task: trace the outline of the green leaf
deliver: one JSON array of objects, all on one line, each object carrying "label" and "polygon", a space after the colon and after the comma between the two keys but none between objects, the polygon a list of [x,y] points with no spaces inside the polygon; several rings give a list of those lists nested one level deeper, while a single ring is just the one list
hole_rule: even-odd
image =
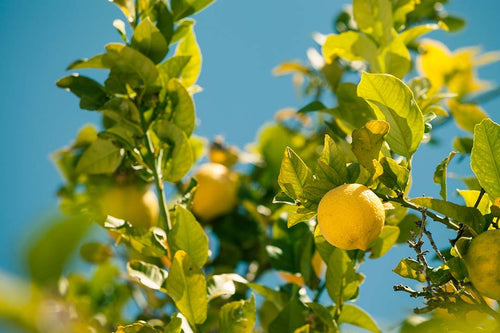
[{"label": "green leaf", "polygon": [[386,138],[389,145],[394,152],[410,159],[413,154],[417,149],[422,139],[424,132],[424,123],[422,114],[417,104],[414,99],[411,91],[402,81],[395,77],[387,74],[371,74],[364,72],[358,87],[358,95],[366,100],[375,112],[377,119],[387,121],[390,125],[390,130]]},{"label": "green leaf", "polygon": [[368,249],[371,253],[370,258],[377,258],[381,257],[387,253],[397,241],[399,236],[400,231],[397,226],[384,225],[381,234],[377,238],[372,241],[368,247]]},{"label": "green leaf", "polygon": [[182,331],[182,319],[176,316],[176,314],[175,314],[171,316],[171,318],[170,322],[166,325],[164,329],[164,333],[181,333]]},{"label": "green leaf", "polygon": [[105,46],[107,53],[102,59],[103,64],[111,70],[110,75],[105,83],[106,89],[112,92],[127,93],[126,85],[128,84],[131,88],[138,88],[142,82],[149,89],[155,84],[159,74],[154,63],[148,58],[138,51],[122,44],[112,43]]},{"label": "green leaf", "polygon": [[[364,60],[377,66],[377,59],[376,61],[377,48],[376,44],[367,36],[358,32],[352,31],[348,31],[337,35],[328,35],[328,36],[322,48],[323,55],[327,62],[331,63],[335,57],[340,57],[350,61],[360,61]],[[379,68],[377,67],[374,69],[379,70]]]},{"label": "green leaf", "polygon": [[171,6],[173,14],[174,20],[177,21],[185,17],[196,13],[202,10],[216,0],[171,0]]},{"label": "green leaf", "polygon": [[327,333],[328,332],[333,333],[338,331],[338,329],[337,324],[327,308],[326,308],[322,305],[318,303],[310,302],[312,303],[306,303],[306,304],[317,316],[326,326],[328,329]]},{"label": "green leaf", "polygon": [[168,276],[168,272],[155,265],[151,264],[138,260],[132,260],[127,263],[127,271],[130,277],[136,280],[143,285],[151,289],[156,290],[161,290],[167,292],[164,288],[164,284]]},{"label": "green leaf", "polygon": [[134,22],[134,21],[136,17],[136,12],[134,2],[134,0],[109,0],[119,7],[129,22]]},{"label": "green leaf", "polygon": [[103,62],[103,60],[105,56],[105,54],[100,54],[90,58],[86,58],[77,60],[70,64],[67,68],[67,70],[84,69],[92,68],[97,69],[103,69],[108,68]]},{"label": "green leaf", "polygon": [[268,330],[269,333],[293,332],[296,329],[306,324],[306,318],[309,312],[307,308],[296,296],[292,296],[291,300],[286,305],[277,316],[270,324]]},{"label": "green leaf", "polygon": [[383,184],[392,189],[397,189],[402,192],[405,192],[408,185],[409,177],[409,171],[407,168],[400,165],[392,159],[387,157],[384,157],[379,161],[383,168],[383,173],[378,177]]},{"label": "green leaf", "polygon": [[185,19],[181,21],[180,21],[177,26],[173,34],[171,42],[172,44],[184,38],[190,31],[192,27],[195,23],[195,20],[191,19]]},{"label": "green leaf", "polygon": [[336,91],[338,102],[338,107],[329,110],[336,118],[336,120],[342,122],[345,126],[347,124],[350,130],[351,130],[363,127],[368,121],[376,119],[376,117],[373,111],[363,98],[357,96],[357,86],[352,83],[340,83]]},{"label": "green leaf", "polygon": [[220,332],[248,333],[253,332],[253,327],[255,326],[256,318],[255,299],[253,295],[250,300],[241,300],[227,303],[220,309],[219,320],[220,318],[219,326]]},{"label": "green leaf", "polygon": [[321,111],[327,109],[327,107],[320,101],[314,101],[310,103],[298,110],[297,113],[305,113],[317,111]]},{"label": "green leaf", "polygon": [[108,259],[112,257],[113,253],[112,248],[108,245],[95,242],[91,242],[83,245],[80,249],[80,254],[82,258],[88,262],[93,263],[99,263],[107,261]]},{"label": "green leaf", "polygon": [[404,44],[407,45],[412,42],[416,39],[423,35],[436,30],[440,29],[442,27],[438,24],[425,24],[423,25],[415,26],[405,30],[399,35],[399,37]]},{"label": "green leaf", "polygon": [[465,137],[456,137],[453,142],[453,149],[457,151],[458,153],[463,154],[470,154],[472,150],[473,144],[473,138]]},{"label": "green leaf", "polygon": [[389,132],[390,124],[384,121],[374,120],[366,123],[362,128],[354,130],[352,133],[352,142],[351,144],[352,150],[358,160],[358,162],[368,170],[373,170],[373,159],[378,160],[381,148],[384,141],[384,136]]},{"label": "green leaf", "polygon": [[454,16],[448,15],[440,20],[446,25],[447,29],[451,32],[455,32],[460,30],[464,27],[466,23],[464,19]]},{"label": "green leaf", "polygon": [[124,326],[118,326],[118,330],[114,333],[158,333],[158,331],[152,326],[146,323],[141,321]]},{"label": "green leaf", "polygon": [[464,259],[457,257],[452,257],[451,259],[447,261],[447,265],[449,266],[450,272],[453,277],[459,281],[463,281],[468,275],[468,273]]},{"label": "green leaf", "polygon": [[172,36],[173,36],[174,24],[172,15],[163,1],[157,1],[155,4],[156,13],[157,15],[157,19],[156,26],[163,36],[168,46],[171,42]]},{"label": "green leaf", "polygon": [[390,0],[353,0],[353,12],[354,18],[360,30],[374,37],[380,44],[384,45],[389,44],[393,37],[392,7]]},{"label": "green leaf", "polygon": [[107,97],[103,86],[94,80],[84,76],[81,76],[77,74],[74,74],[63,78],[56,82],[57,86],[73,93],[80,98],[80,108],[90,110],[95,110],[101,107],[106,101]]},{"label": "green leaf", "polygon": [[352,304],[345,304],[342,309],[342,311],[338,320],[338,323],[341,324],[345,323],[360,327],[372,332],[377,333],[381,332],[376,323],[371,316],[364,311],[364,310],[357,306]]},{"label": "green leaf", "polygon": [[201,52],[196,39],[193,26],[191,26],[188,33],[186,35],[178,44],[176,49],[175,56],[190,56],[189,63],[183,68],[181,76],[181,80],[186,87],[190,87],[195,84],[197,80],[201,70],[202,61],[202,57]]},{"label": "green leaf", "polygon": [[37,230],[36,236],[30,240],[30,246],[27,255],[28,268],[30,273],[31,278],[36,284],[44,286],[55,286],[61,275],[66,264],[80,241],[84,236],[91,225],[89,219],[81,216],[76,216],[72,217],[59,217],[44,225],[44,229]]},{"label": "green leaf", "polygon": [[223,274],[215,275],[211,276],[207,282],[208,302],[218,297],[223,296],[230,296],[234,295],[236,291],[236,287],[234,282],[244,283],[245,284],[249,282],[239,275],[237,274],[232,273],[228,274]]},{"label": "green leaf", "polygon": [[96,135],[98,134],[97,130],[95,126],[90,124],[91,125],[86,125],[80,129],[79,133],[78,133],[76,138],[72,145],[72,148],[85,148],[87,147],[95,141],[96,141],[98,136]]},{"label": "green leaf", "polygon": [[283,309],[287,302],[289,297],[289,295],[283,292],[277,291],[263,285],[255,283],[248,283],[247,286],[274,304],[279,310]]},{"label": "green leaf", "polygon": [[174,301],[180,312],[184,315],[191,325],[201,324],[207,319],[207,308],[208,304],[206,286],[206,281],[202,271],[189,257],[183,250],[178,250],[174,257],[165,286],[168,294]]},{"label": "green leaf", "polygon": [[158,65],[158,69],[165,83],[164,85],[167,85],[170,79],[175,78],[180,78],[182,72],[184,68],[188,63],[191,57],[186,55],[184,56],[174,56],[168,59],[164,62],[162,64]]},{"label": "green leaf", "polygon": [[479,182],[491,199],[495,199],[500,197],[500,126],[491,120],[490,119],[486,119],[476,126],[474,132],[474,141],[471,156],[471,168],[477,177]]},{"label": "green leaf", "polygon": [[307,222],[314,218],[315,217],[317,213],[314,211],[308,211],[310,212],[302,213],[289,213],[288,218],[287,225],[289,228],[301,222]]},{"label": "green leaf", "polygon": [[410,69],[411,63],[410,54],[406,46],[398,35],[385,47],[379,48],[377,54],[378,70],[374,63],[370,63],[372,71],[380,73],[384,73],[391,74],[398,78],[403,78]]},{"label": "green leaf", "polygon": [[471,207],[467,207],[459,205],[449,202],[437,199],[426,197],[422,197],[410,200],[414,203],[420,206],[422,206],[435,211],[453,219],[466,225],[470,227],[473,232],[477,233],[481,233],[485,226],[485,222],[483,217],[480,212],[476,209]]},{"label": "green leaf", "polygon": [[282,162],[278,182],[282,190],[290,197],[294,199],[299,199],[303,194],[303,190],[306,183],[312,179],[312,172],[300,157],[289,147],[287,147]]},{"label": "green leaf", "polygon": [[329,242],[327,242],[323,235],[322,235],[318,225],[316,227],[314,233],[314,240],[316,249],[325,263],[328,263],[331,255],[335,249]]},{"label": "green leaf", "polygon": [[120,219],[109,216],[107,216],[104,226],[105,228],[117,233],[120,234],[121,238],[130,244],[131,247],[140,253],[146,256],[160,258],[168,255],[168,251],[166,246],[167,242],[166,233],[159,228],[152,228],[148,230],[138,227],[133,227],[130,223]]},{"label": "green leaf", "polygon": [[139,50],[143,54],[153,61],[154,63],[158,63],[164,58],[168,51],[168,47],[167,42],[160,31],[151,21],[149,17],[140,22],[140,24],[135,28],[131,43],[131,46],[135,49]]},{"label": "green leaf", "polygon": [[168,82],[167,89],[168,97],[169,101],[168,106],[172,116],[172,122],[185,132],[187,137],[191,135],[194,129],[195,123],[195,110],[194,103],[191,96],[181,82],[174,78]]},{"label": "green leaf", "polygon": [[99,111],[107,117],[135,134],[139,135],[143,135],[143,133],[140,122],[140,114],[138,110],[136,105],[130,99],[126,98],[118,97],[114,97],[103,106]]},{"label": "green leaf", "polygon": [[206,262],[208,258],[208,238],[200,224],[196,220],[192,213],[179,205],[176,205],[174,211],[171,215],[173,223],[171,231],[169,235],[169,243],[172,254],[175,254],[176,251],[182,250],[187,253],[193,262],[201,268]]},{"label": "green leaf", "polygon": [[76,172],[80,174],[109,174],[115,171],[121,163],[124,156],[124,149],[116,146],[110,141],[101,139],[99,138],[90,145],[85,151],[79,160],[76,167]]},{"label": "green leaf", "polygon": [[177,182],[190,170],[194,162],[193,152],[191,148],[190,143],[185,133],[177,126],[165,120],[160,120],[155,123],[154,129],[160,140],[168,146],[169,152],[169,156],[163,162],[163,179],[170,182]]},{"label": "green leaf", "polygon": [[316,175],[319,181],[331,183],[331,188],[346,183],[347,177],[346,157],[342,149],[339,148],[330,136],[325,135],[323,150],[318,160],[318,163],[316,169]]},{"label": "green leaf", "polygon": [[393,269],[393,272],[405,278],[416,280],[420,282],[425,282],[425,277],[422,272],[423,268],[423,265],[416,261],[412,259],[407,258],[403,258],[399,263],[395,269]]},{"label": "green leaf", "polygon": [[453,99],[448,101],[448,104],[450,111],[454,118],[458,126],[463,129],[470,132],[474,132],[475,128],[475,125],[479,124],[482,120],[488,117],[486,113],[477,105],[473,104],[461,104]]},{"label": "green leaf", "polygon": [[337,304],[340,300],[349,300],[357,296],[359,286],[362,282],[364,278],[361,274],[355,272],[354,264],[345,251],[338,248],[335,248],[328,259],[327,263],[326,280],[325,279],[326,288],[331,299]]},{"label": "green leaf", "polygon": [[441,186],[440,193],[441,196],[446,202],[447,198],[447,189],[446,185],[447,177],[447,169],[448,165],[451,160],[456,154],[456,152],[450,152],[450,153],[447,158],[440,162],[436,169],[434,173],[433,182]]},{"label": "green leaf", "polygon": [[[461,195],[464,200],[467,207],[474,207],[480,194],[480,191],[476,190],[457,190],[457,192]],[[484,193],[482,197],[477,207],[477,208],[481,213],[481,214],[485,215],[490,213],[490,200],[488,194]]]}]

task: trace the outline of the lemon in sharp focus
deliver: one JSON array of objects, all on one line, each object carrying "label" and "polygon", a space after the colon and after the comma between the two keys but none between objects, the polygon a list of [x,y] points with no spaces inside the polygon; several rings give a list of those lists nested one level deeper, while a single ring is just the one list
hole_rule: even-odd
[{"label": "lemon in sharp focus", "polygon": [[381,232],[385,219],[385,212],[384,207],[380,199],[369,189],[363,185],[359,184],[344,184],[333,189],[326,193],[319,203],[317,219],[321,233],[328,242],[337,247],[346,250],[357,249],[366,250],[371,241],[375,239]]},{"label": "lemon in sharp focus", "polygon": [[206,163],[200,167],[194,176],[198,183],[198,187],[194,196],[192,210],[201,220],[207,221],[230,212],[237,205],[237,198],[238,184],[237,175],[229,170],[226,166],[218,163]]},{"label": "lemon in sharp focus", "polygon": [[466,254],[465,259],[470,281],[479,292],[485,296],[496,300],[500,300],[500,230],[490,230],[480,234],[473,239]]},{"label": "lemon in sharp focus", "polygon": [[120,186],[114,186],[108,189],[101,197],[99,201],[102,213],[125,220],[136,226],[140,226],[146,228],[156,225],[159,214],[159,208],[157,198],[154,192],[146,188],[142,188],[136,185],[124,185]]}]

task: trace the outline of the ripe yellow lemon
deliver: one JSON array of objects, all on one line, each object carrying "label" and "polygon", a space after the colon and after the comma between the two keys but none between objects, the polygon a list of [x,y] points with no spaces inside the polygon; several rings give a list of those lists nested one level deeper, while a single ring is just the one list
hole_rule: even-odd
[{"label": "ripe yellow lemon", "polygon": [[122,186],[114,186],[108,189],[101,197],[99,202],[102,213],[125,220],[136,226],[140,226],[146,228],[156,225],[159,214],[159,208],[157,198],[154,192],[150,190],[142,188],[136,185],[126,185]]},{"label": "ripe yellow lemon", "polygon": [[238,186],[237,175],[221,164],[217,163],[206,163],[200,167],[194,176],[198,183],[198,187],[194,196],[192,209],[195,215],[201,219],[207,221],[231,211],[237,205],[237,194]]},{"label": "ripe yellow lemon", "polygon": [[344,184],[333,189],[324,195],[319,204],[317,217],[320,230],[325,239],[332,245],[345,250],[357,249],[366,250],[371,241],[375,239],[381,232],[385,219],[385,212],[384,207],[380,199],[369,189],[363,185],[359,184]]},{"label": "ripe yellow lemon", "polygon": [[496,300],[500,300],[500,230],[490,230],[482,233],[473,239],[466,254],[465,259],[470,281],[479,292],[485,296]]}]

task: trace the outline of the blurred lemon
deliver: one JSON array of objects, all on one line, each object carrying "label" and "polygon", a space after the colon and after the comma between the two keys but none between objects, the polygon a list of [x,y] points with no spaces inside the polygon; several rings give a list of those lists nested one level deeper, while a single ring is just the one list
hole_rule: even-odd
[{"label": "blurred lemon", "polygon": [[101,197],[99,202],[102,213],[130,222],[133,226],[140,226],[146,228],[156,225],[159,214],[159,208],[157,198],[154,192],[146,188],[142,188],[137,185],[126,185],[122,186],[114,186],[108,189]]},{"label": "blurred lemon", "polygon": [[237,205],[237,192],[238,188],[237,175],[229,170],[226,166],[218,163],[206,163],[200,167],[194,176],[198,183],[198,187],[194,196],[192,209],[194,214],[203,220],[207,221],[230,212]]},{"label": "blurred lemon", "polygon": [[383,227],[385,219],[385,212],[384,207],[380,199],[369,189],[363,185],[359,184],[344,184],[333,189],[326,193],[319,203],[318,210],[318,222],[320,230],[327,241],[334,246],[346,250],[357,249],[366,250],[371,241],[379,235]]},{"label": "blurred lemon", "polygon": [[500,230],[489,230],[473,238],[467,253],[465,259],[470,281],[479,292],[485,296],[496,300],[500,300]]}]

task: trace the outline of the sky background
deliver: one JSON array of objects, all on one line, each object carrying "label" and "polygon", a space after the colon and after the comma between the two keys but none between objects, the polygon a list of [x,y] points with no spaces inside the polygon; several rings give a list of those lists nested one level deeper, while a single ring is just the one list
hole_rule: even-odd
[{"label": "sky background", "polygon": [[[111,22],[117,18],[123,19],[120,11],[105,0],[56,0],[38,1],[0,0],[0,31],[3,39],[0,63],[0,140],[2,147],[0,170],[1,191],[0,228],[0,269],[21,275],[24,271],[20,259],[21,249],[37,222],[56,205],[55,192],[62,181],[50,161],[50,153],[71,142],[79,128],[89,122],[98,123],[98,118],[95,113],[78,109],[78,98],[54,86],[57,79],[66,75],[65,69],[73,60],[101,53],[108,42],[121,42]],[[199,124],[196,134],[210,138],[222,133],[230,143],[243,147],[254,140],[258,129],[266,121],[271,120],[277,110],[286,107],[301,107],[309,101],[297,99],[290,77],[273,77],[270,70],[280,62],[292,59],[305,59],[305,51],[314,44],[311,38],[312,32],[332,33],[332,20],[347,1],[308,0],[261,0],[249,1],[219,0],[197,16],[196,32],[203,55],[203,69],[198,83],[205,90],[195,96]],[[361,271],[367,275],[358,304],[370,312],[384,328],[392,327],[418,304],[406,295],[392,292],[392,285],[406,282],[390,271],[401,258],[413,254],[403,245],[393,249],[383,258],[363,264]],[[481,45],[485,51],[500,50],[498,14],[500,3],[493,0],[471,1],[457,0],[447,7],[454,14],[467,17],[468,25],[462,32],[455,34],[434,33],[429,35],[446,43],[453,50],[463,46]],[[438,196],[438,186],[432,183],[433,168],[449,153],[454,135],[463,134],[450,123],[433,134],[442,140],[442,147],[422,146],[415,157],[413,195]],[[495,63],[480,70],[480,77],[487,80],[500,78],[500,64]],[[482,105],[496,122],[500,122],[500,98]],[[470,174],[468,162],[453,161],[449,170],[460,175]],[[451,182],[449,188],[464,187],[458,182]],[[447,245],[444,237],[440,244]]]}]

